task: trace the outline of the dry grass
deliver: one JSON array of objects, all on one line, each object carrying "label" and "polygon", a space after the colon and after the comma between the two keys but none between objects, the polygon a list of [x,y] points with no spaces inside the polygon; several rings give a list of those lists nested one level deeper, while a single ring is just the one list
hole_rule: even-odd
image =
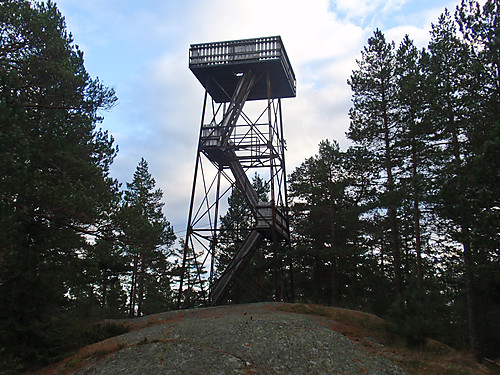
[{"label": "dry grass", "polygon": [[428,339],[423,347],[415,349],[407,347],[403,338],[394,333],[390,328],[389,324],[382,319],[374,315],[353,310],[308,304],[282,304],[277,307],[279,311],[320,316],[328,318],[327,324],[329,328],[346,336],[369,352],[387,358],[400,366],[413,375],[433,375],[437,374],[462,375],[494,375],[494,371],[478,363],[470,353],[461,353],[439,342]]}]

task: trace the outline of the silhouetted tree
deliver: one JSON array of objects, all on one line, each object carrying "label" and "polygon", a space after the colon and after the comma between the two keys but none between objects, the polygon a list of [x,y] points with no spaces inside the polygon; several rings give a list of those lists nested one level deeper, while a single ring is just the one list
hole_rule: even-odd
[{"label": "silhouetted tree", "polygon": [[[109,211],[117,198],[117,184],[109,175],[109,168],[116,153],[112,137],[95,127],[101,120],[100,111],[111,108],[116,100],[113,90],[107,88],[87,74],[83,62],[83,55],[67,32],[64,19],[52,2],[36,3],[25,0],[7,0],[0,3],[0,229],[0,356],[7,354],[30,361],[45,360],[57,354],[56,336],[50,327],[70,305],[72,282],[77,282],[74,270],[81,269],[80,249],[86,245],[88,236],[100,236],[109,222]],[[16,363],[12,358],[6,364]]]},{"label": "silhouetted tree", "polygon": [[[159,189],[155,189],[156,182],[149,172],[147,161],[143,157],[137,167],[131,183],[127,183],[127,189],[125,193],[123,206],[119,215],[120,226],[123,233],[122,240],[126,247],[126,251],[131,260],[132,271],[129,296],[129,316],[142,316],[142,307],[144,302],[155,287],[165,286],[167,282],[162,278],[168,278],[168,265],[167,258],[171,251],[170,248],[175,239],[172,227],[165,217],[162,211],[164,205],[161,201],[164,193]],[[162,295],[169,294],[168,290],[164,290]]]},{"label": "silhouetted tree", "polygon": [[351,122],[347,136],[357,144],[364,146],[370,154],[373,164],[378,166],[377,177],[380,178],[381,206],[387,209],[387,216],[390,230],[392,262],[394,273],[394,285],[398,294],[403,293],[403,277],[401,265],[401,249],[399,229],[398,209],[400,204],[396,189],[397,182],[395,175],[398,171],[398,152],[396,144],[400,131],[398,120],[398,104],[395,65],[394,43],[387,43],[381,30],[376,30],[373,37],[369,38],[367,45],[362,52],[362,59],[357,61],[358,69],[353,72],[348,82],[353,92],[353,105],[350,111]]}]

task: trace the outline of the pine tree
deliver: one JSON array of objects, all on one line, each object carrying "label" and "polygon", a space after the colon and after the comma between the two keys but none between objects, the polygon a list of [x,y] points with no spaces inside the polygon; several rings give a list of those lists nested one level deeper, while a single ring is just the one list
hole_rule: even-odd
[{"label": "pine tree", "polygon": [[422,209],[426,199],[425,192],[429,186],[428,182],[430,178],[429,171],[428,152],[431,144],[428,124],[424,122],[426,108],[420,54],[409,37],[405,36],[396,54],[396,68],[399,108],[399,117],[401,132],[398,147],[401,151],[402,166],[401,189],[406,198],[408,210],[408,217],[412,217],[408,225],[411,231],[409,235],[410,246],[414,248],[416,257],[416,275],[418,288],[422,291],[423,285],[422,252],[423,250]]},{"label": "pine tree", "polygon": [[161,278],[168,278],[168,263],[166,259],[170,253],[170,248],[175,239],[172,227],[163,214],[162,209],[164,205],[161,201],[164,193],[159,189],[155,189],[156,182],[149,172],[147,161],[143,157],[137,167],[131,183],[127,183],[127,189],[124,196],[124,203],[119,216],[120,227],[123,233],[122,240],[126,247],[126,251],[131,259],[132,271],[129,296],[129,316],[141,316],[143,312],[143,303],[148,298],[148,291],[151,296],[155,284],[158,288],[167,282]]},{"label": "pine tree", "polygon": [[318,154],[307,159],[292,173],[290,180],[290,190],[292,201],[292,225],[296,250],[294,254],[296,266],[302,275],[296,281],[299,294],[315,301],[335,305],[356,305],[361,291],[359,287],[358,267],[362,261],[360,235],[362,228],[360,216],[368,188],[362,167],[356,170],[355,160],[361,161],[361,151],[352,149],[345,153],[341,152],[336,142],[321,141]]},{"label": "pine tree", "polygon": [[373,165],[377,166],[376,178],[380,179],[381,200],[382,206],[387,209],[387,215],[391,238],[391,250],[393,261],[395,291],[400,295],[403,291],[403,279],[401,263],[401,250],[398,217],[398,209],[399,205],[396,187],[396,180],[398,154],[395,143],[399,136],[398,107],[395,67],[394,43],[387,43],[383,34],[380,30],[376,30],[373,37],[369,38],[367,45],[362,52],[362,59],[357,61],[358,69],[353,72],[348,82],[353,92],[353,106],[350,111],[351,122],[347,136],[357,144],[365,147],[370,153]]},{"label": "pine tree", "polygon": [[116,153],[112,138],[95,126],[101,121],[100,111],[111,108],[116,100],[113,91],[88,75],[83,64],[83,55],[67,32],[64,19],[52,2],[36,3],[25,0],[7,0],[0,2],[0,163],[0,348],[0,355],[7,353],[30,361],[45,360],[57,354],[56,336],[52,328],[70,306],[71,292],[68,288],[68,280],[76,279],[74,269],[81,269],[80,250],[87,244],[87,235],[100,236],[109,218],[107,214],[116,198],[117,184],[109,175],[109,168]]},{"label": "pine tree", "polygon": [[[101,319],[123,317],[119,314],[125,310],[125,301],[123,297],[123,291],[120,279],[128,273],[130,269],[123,251],[117,240],[112,234],[108,232],[105,237],[100,238],[93,244],[89,244],[85,252],[85,268],[88,281],[88,287],[91,291],[91,295],[89,299],[89,304],[97,302],[100,312]],[[81,304],[82,300],[77,302]]]},{"label": "pine tree", "polygon": [[[463,2],[457,9],[455,17],[461,32],[469,48],[469,58],[472,68],[465,97],[469,111],[465,131],[467,138],[467,156],[464,160],[464,179],[466,186],[465,199],[469,206],[468,210],[470,223],[471,257],[473,276],[472,290],[476,297],[475,309],[477,313],[477,342],[474,348],[477,355],[493,355],[500,349],[500,341],[495,333],[500,329],[497,318],[500,313],[500,277],[500,262],[498,258],[500,238],[500,213],[496,207],[500,207],[500,154],[498,150],[500,146],[500,5],[497,1],[487,0],[482,7],[477,1],[468,0]],[[469,321],[474,309],[469,308]],[[472,336],[475,328],[470,327]],[[470,341],[474,344],[473,336]]]},{"label": "pine tree", "polygon": [[467,197],[470,186],[466,180],[465,166],[470,155],[470,139],[467,135],[467,129],[476,104],[468,94],[470,86],[473,82],[473,70],[469,48],[457,34],[456,26],[449,12],[445,11],[436,24],[432,26],[431,39],[428,47],[430,55],[426,74],[428,82],[426,90],[430,107],[429,115],[433,128],[434,137],[440,146],[435,155],[435,208],[442,219],[441,224],[452,241],[461,246],[465,287],[469,325],[469,337],[472,349],[477,352],[479,346],[477,328],[477,307],[474,277],[473,243],[471,237],[473,209]]}]

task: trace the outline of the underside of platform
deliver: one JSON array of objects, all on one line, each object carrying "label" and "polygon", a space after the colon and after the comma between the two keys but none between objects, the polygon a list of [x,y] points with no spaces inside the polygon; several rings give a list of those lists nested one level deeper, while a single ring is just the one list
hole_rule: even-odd
[{"label": "underside of platform", "polygon": [[[242,74],[250,72],[256,75],[257,80],[247,100],[258,100],[270,98],[296,97],[296,80],[281,39],[278,35],[277,37],[272,37],[223,42],[199,44],[193,44],[190,49],[189,68],[216,102],[230,102]],[[269,76],[271,92],[268,93],[267,79]]]}]

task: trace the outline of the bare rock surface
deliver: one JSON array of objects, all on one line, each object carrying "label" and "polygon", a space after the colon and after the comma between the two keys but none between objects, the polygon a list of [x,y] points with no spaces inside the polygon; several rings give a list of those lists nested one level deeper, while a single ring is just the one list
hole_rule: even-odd
[{"label": "bare rock surface", "polygon": [[290,313],[277,310],[279,303],[258,303],[260,304],[241,305],[169,312],[127,321],[131,328],[130,332],[87,347],[55,369],[53,374],[104,375],[125,374],[129,375],[166,374],[380,374],[395,375],[405,373],[401,368],[388,360],[368,353],[346,337],[332,329],[335,321],[323,317]]}]

